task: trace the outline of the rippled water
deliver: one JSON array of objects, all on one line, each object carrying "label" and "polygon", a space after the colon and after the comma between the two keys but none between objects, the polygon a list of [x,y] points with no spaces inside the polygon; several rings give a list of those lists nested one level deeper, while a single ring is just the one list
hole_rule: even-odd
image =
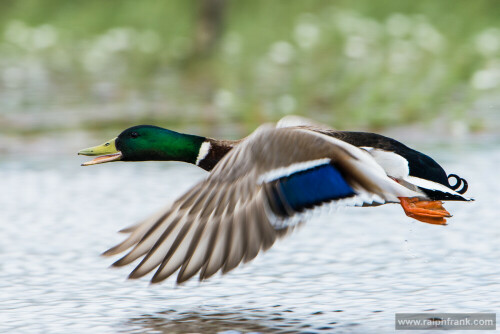
[{"label": "rippled water", "polygon": [[270,333],[385,332],[394,330],[394,312],[438,311],[443,312],[496,312],[500,306],[500,254],[499,183],[500,150],[498,145],[475,147],[469,146],[430,150],[448,170],[469,180],[469,195],[477,199],[472,203],[447,203],[446,207],[454,216],[447,227],[433,226],[413,221],[405,216],[399,206],[391,205],[375,208],[351,208],[314,220],[251,262],[222,277],[216,276],[201,284],[195,280],[176,288],[173,278],[160,285],[150,286],[147,279],[132,281],[124,280],[132,268],[108,269],[112,259],[99,257],[100,253],[123,238],[116,231],[152,213],[205,175],[195,167],[173,163],[117,163],[83,168],[78,165],[83,160],[77,157],[11,158],[0,160],[0,223],[0,332],[27,333],[182,333],[251,332]]}]

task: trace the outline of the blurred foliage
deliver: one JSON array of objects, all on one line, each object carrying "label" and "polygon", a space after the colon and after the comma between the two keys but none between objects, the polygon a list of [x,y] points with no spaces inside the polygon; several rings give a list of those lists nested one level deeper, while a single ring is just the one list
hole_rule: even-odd
[{"label": "blurred foliage", "polygon": [[356,1],[286,0],[225,1],[221,35],[214,36],[216,46],[208,52],[199,52],[197,45],[200,32],[200,1],[121,0],[117,1],[5,0],[0,3],[0,120],[11,119],[6,115],[19,114],[35,115],[20,122],[32,131],[59,126],[94,127],[97,119],[101,126],[122,126],[139,122],[198,124],[238,123],[243,125],[245,131],[264,121],[275,120],[286,114],[300,114],[341,127],[381,127],[443,119],[447,122],[461,120],[474,129],[484,126],[470,111],[477,99],[489,99],[500,94],[500,10],[497,1],[468,1],[446,0],[437,1],[361,0]]}]

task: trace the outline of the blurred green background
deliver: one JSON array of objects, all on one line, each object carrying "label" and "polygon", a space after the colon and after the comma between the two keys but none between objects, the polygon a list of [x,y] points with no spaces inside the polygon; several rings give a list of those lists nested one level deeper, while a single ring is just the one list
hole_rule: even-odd
[{"label": "blurred green background", "polygon": [[53,0],[3,0],[0,5],[0,152],[16,151],[15,144],[21,142],[31,150],[43,150],[45,138],[59,138],[87,140],[89,132],[94,137],[111,135],[131,125],[147,123],[208,135],[236,137],[244,135],[263,122],[276,120],[287,114],[303,115],[342,129],[383,129],[412,126],[453,135],[498,131],[500,127],[500,4],[494,0],[462,1],[450,0],[432,1],[368,0],[346,1],[298,0],[251,1],[219,0],[189,1],[124,0],[116,1],[89,0],[83,1]]}]

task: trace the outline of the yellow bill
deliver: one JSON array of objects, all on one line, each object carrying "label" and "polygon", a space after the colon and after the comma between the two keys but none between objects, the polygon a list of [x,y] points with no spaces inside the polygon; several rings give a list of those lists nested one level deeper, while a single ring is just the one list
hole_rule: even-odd
[{"label": "yellow bill", "polygon": [[82,166],[87,166],[92,165],[121,160],[122,156],[121,152],[117,150],[115,140],[116,142],[116,138],[108,141],[101,145],[84,149],[78,152],[78,155],[93,156],[98,156],[98,157],[90,161],[83,163]]}]

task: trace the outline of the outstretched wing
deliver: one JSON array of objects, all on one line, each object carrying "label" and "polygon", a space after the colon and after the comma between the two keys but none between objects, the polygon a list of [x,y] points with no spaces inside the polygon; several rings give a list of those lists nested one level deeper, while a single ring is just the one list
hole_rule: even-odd
[{"label": "outstretched wing", "polygon": [[166,209],[140,224],[126,230],[131,233],[125,241],[107,251],[104,255],[113,255],[134,247],[113,265],[123,266],[143,257],[129,278],[137,278],[157,269],[151,282],[160,282],[179,270],[177,282],[183,282],[200,272],[200,279],[208,278],[220,270],[224,273],[255,257],[261,249],[265,250],[272,246],[276,239],[286,233],[303,213],[327,203],[365,195],[375,195],[383,201],[398,201],[397,197],[422,196],[391,180],[369,154],[349,144],[316,132],[299,128],[276,128],[269,126],[262,126],[224,157],[216,166],[207,179],[197,184]]}]

